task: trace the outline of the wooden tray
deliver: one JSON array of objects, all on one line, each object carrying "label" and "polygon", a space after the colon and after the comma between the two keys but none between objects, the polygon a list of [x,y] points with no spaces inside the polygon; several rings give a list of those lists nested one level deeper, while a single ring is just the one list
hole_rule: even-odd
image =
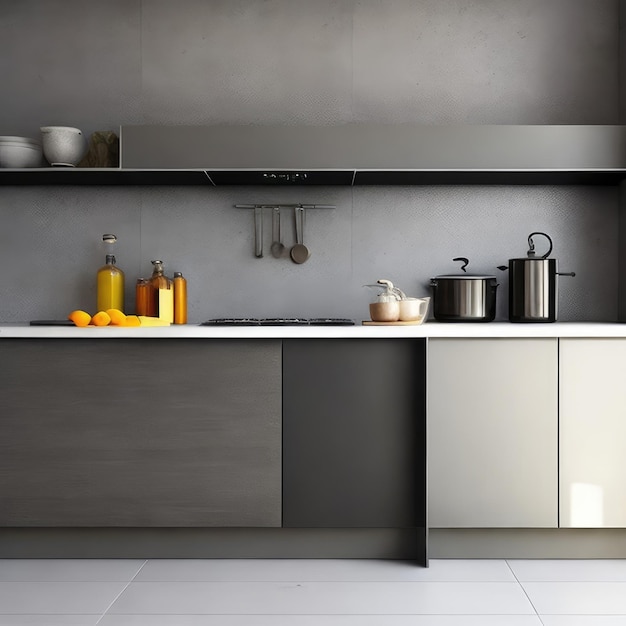
[{"label": "wooden tray", "polygon": [[394,326],[392,325],[404,326],[419,325],[423,323],[423,318],[422,320],[408,321],[384,322],[377,322],[368,320],[362,321],[362,325],[383,326]]}]

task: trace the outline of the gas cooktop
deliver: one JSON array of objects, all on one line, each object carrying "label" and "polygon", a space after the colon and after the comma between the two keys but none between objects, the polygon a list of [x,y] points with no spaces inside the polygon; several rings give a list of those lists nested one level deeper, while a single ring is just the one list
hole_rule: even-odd
[{"label": "gas cooktop", "polygon": [[340,318],[265,318],[261,319],[255,318],[214,318],[199,324],[203,326],[301,326],[305,325],[318,326],[342,326],[355,325],[355,321],[350,319]]}]

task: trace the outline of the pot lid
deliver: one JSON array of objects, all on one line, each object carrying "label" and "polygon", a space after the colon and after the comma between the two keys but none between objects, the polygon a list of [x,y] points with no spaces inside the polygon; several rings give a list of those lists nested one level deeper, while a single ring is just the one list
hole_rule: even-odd
[{"label": "pot lid", "polygon": [[455,261],[459,261],[463,263],[460,269],[464,272],[463,274],[449,275],[440,275],[430,279],[432,280],[447,279],[477,280],[496,280],[496,277],[493,275],[473,275],[465,273],[466,271],[466,267],[469,263],[469,259],[465,257],[457,257],[452,260]]},{"label": "pot lid", "polygon": [[492,275],[476,275],[460,274],[455,275],[438,275],[430,280],[452,279],[459,280],[457,279],[466,280],[496,280],[496,276]]}]

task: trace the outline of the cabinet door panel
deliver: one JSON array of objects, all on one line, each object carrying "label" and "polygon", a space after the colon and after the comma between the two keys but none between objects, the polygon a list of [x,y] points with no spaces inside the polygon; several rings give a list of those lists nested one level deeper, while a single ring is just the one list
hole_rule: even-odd
[{"label": "cabinet door panel", "polygon": [[2,412],[0,416],[0,526],[281,526],[281,347],[279,341],[237,342],[163,339],[33,340],[19,339],[0,342]]},{"label": "cabinet door panel", "polygon": [[560,525],[564,527],[626,527],[626,380],[624,374],[626,370],[626,339],[562,339],[560,343]]},{"label": "cabinet door panel", "polygon": [[290,340],[284,342],[283,430],[284,434],[283,493],[283,522],[286,527],[425,527],[425,340],[332,339],[328,340]]},{"label": "cabinet door panel", "polygon": [[430,339],[428,346],[428,419],[429,492],[429,527],[557,527],[557,341],[553,339]]}]

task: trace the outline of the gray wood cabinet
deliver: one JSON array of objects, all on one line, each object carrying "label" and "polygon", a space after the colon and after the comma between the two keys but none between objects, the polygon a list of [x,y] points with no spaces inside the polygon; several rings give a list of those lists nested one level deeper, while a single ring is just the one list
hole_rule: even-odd
[{"label": "gray wood cabinet", "polygon": [[286,340],[283,347],[283,525],[287,527],[331,528],[348,527],[425,527],[425,340],[361,339]]},{"label": "gray wood cabinet", "polygon": [[227,526],[281,526],[281,341],[140,339],[15,339],[0,340],[0,526],[105,526],[152,527]]},{"label": "gray wood cabinet", "polygon": [[429,526],[434,528],[491,527],[556,527],[558,523],[557,467],[558,451],[558,351],[556,339],[498,339],[430,339],[428,347],[428,443],[429,465]]},{"label": "gray wood cabinet", "polygon": [[623,444],[626,440],[626,388],[624,377],[626,362],[626,339],[571,339],[567,338],[560,341],[560,526],[567,528],[626,528],[626,458]]}]

